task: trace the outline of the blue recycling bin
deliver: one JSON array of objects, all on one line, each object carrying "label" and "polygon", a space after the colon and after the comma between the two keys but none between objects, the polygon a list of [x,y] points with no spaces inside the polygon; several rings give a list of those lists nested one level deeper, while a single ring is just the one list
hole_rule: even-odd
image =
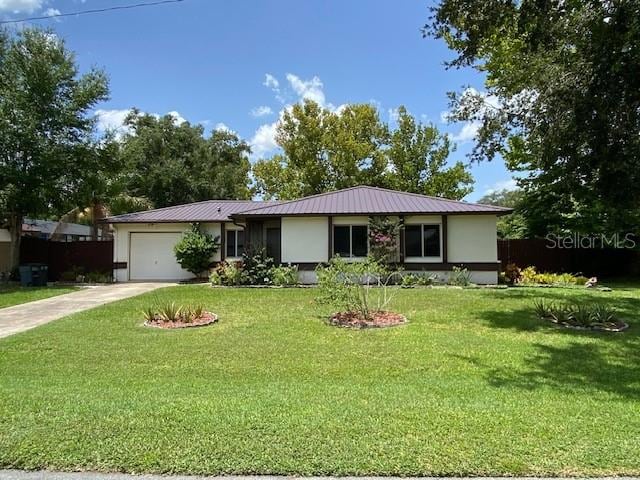
[{"label": "blue recycling bin", "polygon": [[31,286],[46,286],[48,278],[48,265],[44,264],[30,263],[32,264],[21,265],[19,268],[21,285],[26,287]]}]

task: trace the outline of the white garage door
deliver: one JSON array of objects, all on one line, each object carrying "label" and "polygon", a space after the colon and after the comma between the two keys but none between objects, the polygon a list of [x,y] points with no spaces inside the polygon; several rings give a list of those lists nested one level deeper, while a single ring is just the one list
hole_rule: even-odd
[{"label": "white garage door", "polygon": [[191,274],[180,267],[175,258],[174,247],[183,234],[179,232],[158,232],[156,233],[130,233],[130,280],[179,280],[191,278]]}]

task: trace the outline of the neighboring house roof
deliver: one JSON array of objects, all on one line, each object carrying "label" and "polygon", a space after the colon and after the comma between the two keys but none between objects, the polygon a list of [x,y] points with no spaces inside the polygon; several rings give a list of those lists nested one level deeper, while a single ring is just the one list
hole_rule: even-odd
[{"label": "neighboring house roof", "polygon": [[512,209],[488,205],[476,204],[417,194],[366,186],[360,186],[311,196],[296,200],[281,202],[274,205],[257,207],[251,210],[235,213],[237,217],[250,216],[333,215],[366,214],[482,214],[503,214],[510,213]]},{"label": "neighboring house roof", "polygon": [[113,223],[156,223],[189,222],[211,222],[228,221],[233,218],[269,216],[320,215],[343,215],[430,214],[491,214],[498,215],[510,213],[512,209],[488,205],[476,204],[366,186],[359,186],[283,202],[271,201],[255,201],[213,200],[128,214],[107,218],[104,222]]},{"label": "neighboring house roof", "polygon": [[48,235],[55,233],[63,235],[91,236],[91,227],[86,225],[53,221],[49,220],[29,219],[24,219],[22,228],[23,232],[36,232]]},{"label": "neighboring house roof", "polygon": [[229,221],[231,215],[242,211],[251,209],[257,206],[268,206],[277,202],[260,202],[245,200],[210,200],[200,202],[169,207],[121,215],[107,218],[104,221],[108,223],[169,223],[192,222],[210,222]]}]

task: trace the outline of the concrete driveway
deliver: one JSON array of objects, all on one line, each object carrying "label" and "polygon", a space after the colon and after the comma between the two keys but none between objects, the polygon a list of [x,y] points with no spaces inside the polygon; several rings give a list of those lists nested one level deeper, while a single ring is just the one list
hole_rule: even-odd
[{"label": "concrete driveway", "polygon": [[173,285],[169,283],[123,283],[110,285],[87,287],[75,292],[5,308],[0,309],[0,338],[15,334],[38,326],[74,313],[86,310],[119,300],[135,296],[160,288]]}]

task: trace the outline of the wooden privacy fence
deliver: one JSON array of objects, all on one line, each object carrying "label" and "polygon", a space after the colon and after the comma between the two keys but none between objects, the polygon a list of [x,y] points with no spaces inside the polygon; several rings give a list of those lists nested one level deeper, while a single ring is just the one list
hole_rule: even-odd
[{"label": "wooden privacy fence", "polygon": [[535,266],[538,271],[579,273],[589,276],[610,276],[633,275],[640,273],[640,251],[636,249],[610,248],[549,248],[549,243],[544,239],[516,239],[512,240],[498,240],[498,255],[503,271],[507,264],[513,263],[520,267]]},{"label": "wooden privacy fence", "polygon": [[48,277],[50,281],[58,280],[61,274],[76,267],[80,267],[86,272],[101,272],[110,273],[113,268],[113,240],[96,241],[56,242],[35,238],[23,237],[21,246],[20,259],[21,263],[43,263],[49,265],[49,272]]}]

